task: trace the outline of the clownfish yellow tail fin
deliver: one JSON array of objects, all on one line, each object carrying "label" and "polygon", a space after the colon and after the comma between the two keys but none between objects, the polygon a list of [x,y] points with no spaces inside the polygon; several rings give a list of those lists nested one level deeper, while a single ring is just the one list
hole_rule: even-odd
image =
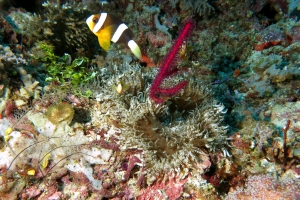
[{"label": "clownfish yellow tail fin", "polygon": [[128,42],[128,45],[132,52],[137,58],[141,60],[142,56],[139,46],[137,45],[135,41],[131,40]]}]

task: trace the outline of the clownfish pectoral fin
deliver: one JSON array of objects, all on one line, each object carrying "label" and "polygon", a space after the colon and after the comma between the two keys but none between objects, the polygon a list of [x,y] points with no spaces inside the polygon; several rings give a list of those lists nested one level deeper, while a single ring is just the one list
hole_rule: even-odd
[{"label": "clownfish pectoral fin", "polygon": [[108,50],[110,47],[110,40],[105,39],[107,38],[98,37],[98,41],[101,47],[106,51],[108,51]]},{"label": "clownfish pectoral fin", "polygon": [[134,55],[140,60],[141,60],[142,56],[140,49],[136,42],[132,40],[131,39],[128,43],[128,45]]},{"label": "clownfish pectoral fin", "polygon": [[107,51],[110,47],[110,42],[112,37],[112,33],[113,34],[115,30],[115,26],[110,26],[96,33],[97,37],[98,35],[98,40],[100,45],[103,49]]}]

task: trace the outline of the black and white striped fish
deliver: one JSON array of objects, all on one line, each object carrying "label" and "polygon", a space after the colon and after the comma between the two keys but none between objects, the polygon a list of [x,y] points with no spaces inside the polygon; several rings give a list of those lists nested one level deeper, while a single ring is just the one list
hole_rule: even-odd
[{"label": "black and white striped fish", "polygon": [[133,32],[119,19],[113,15],[106,13],[103,13],[99,14],[91,15],[86,21],[87,24],[89,28],[98,38],[99,43],[102,48],[107,51],[109,49],[111,41],[115,43],[123,43],[127,45],[135,56],[140,59],[142,58],[142,55],[139,47],[135,41],[133,39]]}]

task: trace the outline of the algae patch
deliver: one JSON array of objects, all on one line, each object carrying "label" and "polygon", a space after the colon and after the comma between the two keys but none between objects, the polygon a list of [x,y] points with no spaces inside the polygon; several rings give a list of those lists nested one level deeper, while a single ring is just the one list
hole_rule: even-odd
[{"label": "algae patch", "polygon": [[69,104],[65,103],[59,103],[59,104],[49,107],[46,113],[46,116],[49,121],[54,124],[57,125],[61,122],[65,122],[70,123],[72,120],[74,116],[74,111],[73,107]]}]

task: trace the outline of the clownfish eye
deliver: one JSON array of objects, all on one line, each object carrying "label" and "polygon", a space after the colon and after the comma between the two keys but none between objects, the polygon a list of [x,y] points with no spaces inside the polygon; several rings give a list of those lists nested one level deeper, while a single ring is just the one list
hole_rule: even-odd
[{"label": "clownfish eye", "polygon": [[96,17],[94,17],[92,21],[95,23],[97,23],[99,19]]}]

